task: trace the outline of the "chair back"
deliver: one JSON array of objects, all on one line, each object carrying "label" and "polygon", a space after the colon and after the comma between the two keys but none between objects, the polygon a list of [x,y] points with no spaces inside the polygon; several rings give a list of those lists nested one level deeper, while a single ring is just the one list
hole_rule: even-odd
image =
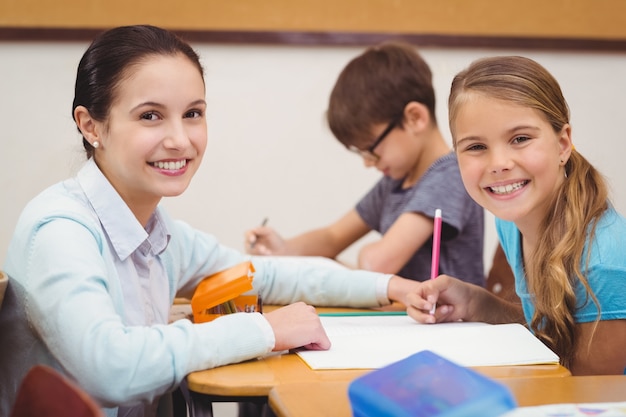
[{"label": "chair back", "polygon": [[502,247],[498,243],[498,245],[494,254],[492,265],[486,279],[486,288],[493,293],[506,300],[517,304],[521,304],[521,301],[517,295],[515,289],[515,278],[512,270],[508,263]]},{"label": "chair back", "polygon": [[8,275],[4,272],[0,270],[0,306],[2,305],[2,301],[3,301],[6,289],[8,285],[9,279]]},{"label": "chair back", "polygon": [[49,367],[41,365],[35,365],[27,374],[20,386],[12,412],[11,417],[104,417],[104,413],[92,398],[79,387],[55,370]]}]

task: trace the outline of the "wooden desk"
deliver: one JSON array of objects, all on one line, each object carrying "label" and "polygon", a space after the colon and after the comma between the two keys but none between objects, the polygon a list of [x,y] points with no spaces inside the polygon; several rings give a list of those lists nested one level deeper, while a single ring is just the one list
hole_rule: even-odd
[{"label": "wooden desk", "polygon": [[[626,375],[612,375],[610,376],[595,376],[552,378],[536,378],[532,377],[499,379],[499,381],[509,387],[516,399],[519,406],[528,406],[558,403],[613,402],[626,401]],[[342,417],[351,417],[352,413],[347,392],[350,381],[333,381],[322,384],[311,382],[303,382],[278,385],[271,390],[269,397],[269,404],[278,417],[319,417],[323,416]]]},{"label": "wooden desk", "polygon": [[[336,370],[312,370],[298,355],[291,354],[275,355],[262,359],[244,362],[191,373],[187,378],[188,388],[195,393],[218,396],[241,397],[267,396],[272,388],[278,385],[296,382],[311,382],[316,383],[338,381],[349,381],[370,371],[360,369]],[[570,372],[559,364],[545,365],[505,366],[497,367],[480,367],[472,368],[485,375],[496,379],[521,378],[570,377]]]},{"label": "wooden desk", "polygon": [[[190,417],[197,415],[211,415],[212,402],[236,402],[247,401],[261,404],[266,402],[273,388],[292,385],[296,383],[304,383],[318,387],[332,387],[338,383],[344,391],[350,381],[368,372],[368,370],[313,370],[294,353],[267,357],[263,359],[244,362],[192,373],[187,376],[187,383],[190,393]],[[485,375],[502,380],[523,378],[530,379],[548,379],[570,377],[570,372],[560,365],[538,365],[487,367],[472,368]],[[345,406],[349,408],[345,395]]]},{"label": "wooden desk", "polygon": [[[260,403],[267,401],[268,396],[273,387],[296,383],[309,383],[324,386],[328,383],[341,382],[345,384],[368,371],[363,369],[355,370],[313,370],[295,354],[277,354],[258,360],[253,360],[192,373],[187,376],[187,383],[189,390],[191,416],[198,415],[210,415],[212,402],[225,401],[229,402],[250,401]],[[571,376],[569,371],[561,365],[545,365],[506,366],[498,367],[479,367],[474,369],[492,378],[511,378],[530,377],[534,378]],[[359,311],[354,309],[318,308],[318,312]]]}]

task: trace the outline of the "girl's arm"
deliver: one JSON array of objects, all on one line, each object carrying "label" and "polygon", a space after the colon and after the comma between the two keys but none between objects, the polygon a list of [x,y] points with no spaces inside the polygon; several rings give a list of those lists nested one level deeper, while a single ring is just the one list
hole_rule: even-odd
[{"label": "girl's arm", "polygon": [[[414,293],[407,295],[408,309],[408,314],[418,322],[428,323],[458,321],[458,320],[490,323],[494,324],[515,322],[524,324],[525,321],[521,305],[509,302],[498,297],[482,287],[445,275],[441,275],[435,279],[423,282]],[[431,316],[430,311],[434,304],[437,308],[435,314]]]},{"label": "girl's arm", "polygon": [[580,323],[576,325],[576,330],[578,339],[575,348],[575,355],[570,371],[574,375],[622,374],[626,372],[626,319],[604,320],[598,322]]}]

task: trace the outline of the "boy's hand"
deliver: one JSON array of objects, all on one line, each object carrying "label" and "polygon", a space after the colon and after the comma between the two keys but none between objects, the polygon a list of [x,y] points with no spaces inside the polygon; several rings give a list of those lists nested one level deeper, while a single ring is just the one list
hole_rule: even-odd
[{"label": "boy's hand", "polygon": [[270,227],[264,226],[260,226],[249,230],[245,233],[245,242],[244,246],[247,253],[255,255],[286,255],[286,244],[284,240],[275,230]]}]

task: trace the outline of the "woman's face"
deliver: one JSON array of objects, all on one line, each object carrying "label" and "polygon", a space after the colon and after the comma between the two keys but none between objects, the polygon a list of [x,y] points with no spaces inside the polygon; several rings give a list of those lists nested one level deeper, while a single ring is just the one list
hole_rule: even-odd
[{"label": "woman's face", "polygon": [[197,67],[184,55],[167,56],[155,55],[144,60],[134,67],[118,87],[106,122],[98,124],[99,147],[95,153],[95,160],[104,174],[136,215],[136,210],[152,211],[163,196],[178,196],[187,188],[201,162],[207,143],[205,88],[202,76]]},{"label": "woman's face", "polygon": [[543,218],[554,194],[565,179],[564,165],[571,151],[570,128],[568,124],[557,134],[540,111],[476,93],[471,93],[460,109],[453,127],[456,149],[463,182],[470,196],[479,204],[499,218],[515,222],[522,231],[523,226],[536,227]]}]

